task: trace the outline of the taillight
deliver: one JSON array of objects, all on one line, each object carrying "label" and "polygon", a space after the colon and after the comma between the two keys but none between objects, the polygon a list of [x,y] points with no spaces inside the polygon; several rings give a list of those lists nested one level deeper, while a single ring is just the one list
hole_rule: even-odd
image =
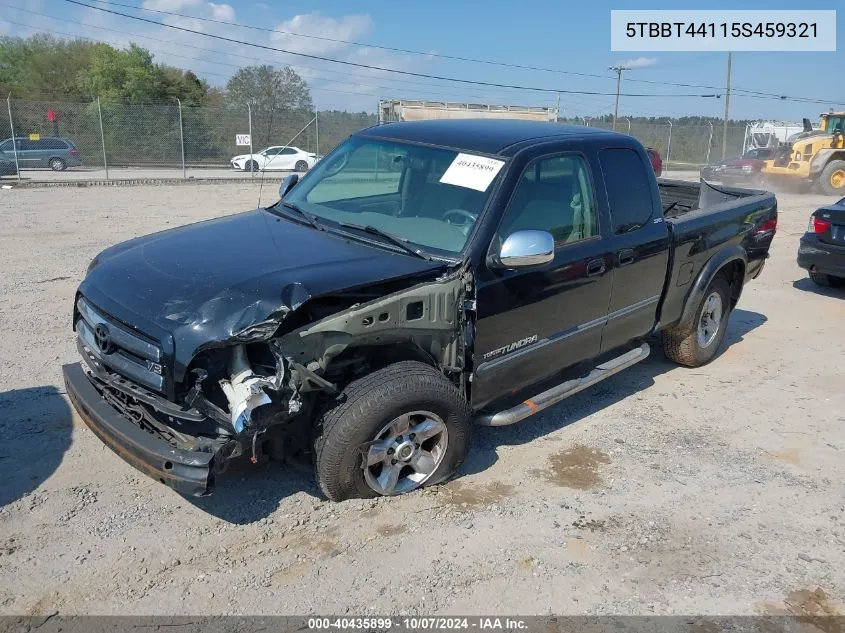
[{"label": "taillight", "polygon": [[75,157],[79,155],[79,151],[76,149],[71,149],[70,151],[70,155]]},{"label": "taillight", "polygon": [[814,216],[813,216],[808,227],[808,232],[812,232],[818,234],[825,233],[829,229],[831,225],[830,221]]},{"label": "taillight", "polygon": [[759,235],[770,233],[773,237],[775,235],[777,226],[777,218],[773,218],[765,221],[753,232]]}]

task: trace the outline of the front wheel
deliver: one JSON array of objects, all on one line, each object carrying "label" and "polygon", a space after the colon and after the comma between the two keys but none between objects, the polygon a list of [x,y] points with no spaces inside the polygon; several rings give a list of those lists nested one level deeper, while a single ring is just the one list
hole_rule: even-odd
[{"label": "front wheel", "polygon": [[692,328],[683,330],[677,326],[666,330],[663,335],[664,353],[675,362],[686,367],[698,367],[711,361],[719,350],[725,337],[730,310],[730,287],[724,276],[718,275],[710,284],[698,306]]},{"label": "front wheel", "polygon": [[842,195],[845,191],[845,160],[832,160],[823,170],[820,177],[820,181],[821,187],[824,193],[830,195]]},{"label": "front wheel", "polygon": [[244,167],[244,171],[250,172],[254,172],[259,170],[258,163],[254,160],[250,160],[245,163]]},{"label": "front wheel", "polygon": [[350,383],[322,418],[321,433],[315,442],[315,467],[318,484],[326,497],[333,501],[403,494],[424,486],[444,481],[453,475],[462,463],[468,451],[471,433],[470,408],[465,398],[445,376],[430,366],[414,361],[404,361],[387,366]]}]

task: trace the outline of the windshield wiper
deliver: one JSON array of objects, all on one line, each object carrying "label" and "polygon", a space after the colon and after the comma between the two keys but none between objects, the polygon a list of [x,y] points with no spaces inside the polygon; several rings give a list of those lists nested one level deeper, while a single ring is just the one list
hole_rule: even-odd
[{"label": "windshield wiper", "polygon": [[314,228],[318,230],[325,231],[326,227],[317,221],[315,217],[294,204],[289,202],[281,201],[279,204],[285,208],[295,212]]},{"label": "windshield wiper", "polygon": [[408,240],[384,231],[371,225],[367,225],[363,226],[351,223],[339,222],[338,227],[353,229],[381,237],[387,240],[393,244],[408,253],[428,261],[433,259],[428,255],[419,249],[414,248],[408,244]]}]

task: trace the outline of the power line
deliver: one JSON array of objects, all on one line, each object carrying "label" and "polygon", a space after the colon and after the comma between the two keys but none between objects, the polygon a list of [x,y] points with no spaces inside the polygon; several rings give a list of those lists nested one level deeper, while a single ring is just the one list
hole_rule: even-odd
[{"label": "power line", "polygon": [[[135,6],[109,0],[91,0],[103,4],[217,24],[271,33],[275,33],[316,40],[423,56],[511,68],[607,80],[608,76],[597,74],[571,71],[459,56],[371,44],[310,34],[304,34],[286,30],[276,29],[211,18],[190,15],[166,10]],[[792,97],[734,86],[733,91],[785,100],[792,100],[811,103],[837,103],[827,99],[816,100],[804,97]],[[712,90],[722,90],[717,86],[632,78],[632,82],[688,88],[698,88]],[[135,19],[145,19],[135,16],[131,16],[78,2],[73,3]],[[157,24],[164,25],[166,24],[145,20]]]},{"label": "power line", "polygon": [[[551,93],[592,95],[609,96],[616,94],[604,92],[571,90],[516,85],[456,78],[371,65],[347,60],[340,60],[322,56],[287,50],[208,33],[181,26],[159,22],[138,16],[134,16],[105,8],[91,5],[75,0],[63,0],[69,3],[135,20],[153,24],[158,26],[251,47],[344,65],[392,73],[459,83],[500,88],[509,88],[528,91]],[[718,98],[721,94],[701,94],[673,93],[667,94],[631,93],[624,93],[625,97],[657,97],[661,98],[674,97]]]},{"label": "power line", "polygon": [[[101,41],[96,39],[25,23],[12,20],[5,20],[10,24],[42,31],[68,38],[72,38],[95,42]],[[351,95],[362,97],[375,96],[370,93],[360,91],[344,90],[319,86],[309,85],[309,90],[316,92],[324,92]],[[378,88],[386,90],[397,90],[396,86],[389,86],[341,81],[333,78],[317,77],[325,81],[330,81],[341,85],[356,86],[360,85],[365,88]],[[192,61],[204,62],[208,61],[201,58],[190,57],[166,51],[149,48],[150,52],[176,57]],[[429,94],[437,96],[450,95],[467,99],[467,95],[420,90],[415,91],[420,94]],[[127,32],[66,20],[66,22],[99,28],[117,33],[126,34]],[[229,54],[225,52],[212,49],[205,49],[183,44],[179,45],[204,51],[221,54]],[[226,79],[229,75],[210,71],[204,71],[202,73]],[[237,65],[218,61],[213,63],[236,68],[241,68]],[[569,102],[585,107],[591,107],[596,104],[587,104],[572,100]],[[161,42],[165,40],[140,35],[136,37],[151,39]],[[472,96],[486,99],[490,96],[472,95]],[[45,14],[37,14],[53,19],[59,19]],[[422,85],[440,86],[437,84],[424,84]],[[463,90],[471,90],[467,88],[457,88]],[[320,69],[323,72],[334,72]],[[187,72],[186,68],[178,68]],[[365,75],[354,75],[363,77]]]},{"label": "power line", "polygon": [[[142,39],[189,48],[200,51],[244,59],[252,62],[261,61],[275,64],[276,60],[263,59],[215,49],[205,48],[179,42],[174,42],[154,37],[88,23],[66,19],[12,5],[4,5],[15,10],[43,17],[60,22],[78,25],[128,36],[134,39]],[[360,77],[368,80],[377,79],[415,86],[430,86],[440,88],[449,88],[448,84],[433,83],[387,77],[378,77],[345,71],[336,71],[303,64],[288,64],[295,69],[307,69],[323,73],[338,75],[344,78],[353,77]],[[9,23],[34,29],[84,39],[91,39],[80,35],[65,33],[33,25],[7,20]],[[157,51],[149,49],[154,52],[211,64],[207,59],[186,57],[169,51]],[[316,79],[341,83],[352,83],[339,81],[332,77],[315,76]],[[452,90],[470,91],[476,89],[467,87],[453,87]],[[240,66],[219,61],[212,63],[239,68]],[[382,86],[372,86],[396,91],[397,86]],[[202,71],[215,76],[220,74],[209,71]],[[417,92],[426,92],[430,94],[438,94],[431,91],[423,91],[417,90]],[[457,95],[457,91],[446,94]],[[471,96],[480,96],[475,93]],[[510,91],[513,89],[502,89]]]},{"label": "power line", "polygon": [[562,70],[481,59],[392,47],[382,45],[372,44],[308,34],[302,34],[286,30],[276,29],[205,17],[194,16],[176,12],[137,6],[106,0],[91,0],[103,4],[166,15],[196,20],[211,23],[248,29],[257,31],[282,34],[297,37],[389,51],[459,61],[499,66],[517,69],[564,74],[585,77],[607,79],[602,75]]}]

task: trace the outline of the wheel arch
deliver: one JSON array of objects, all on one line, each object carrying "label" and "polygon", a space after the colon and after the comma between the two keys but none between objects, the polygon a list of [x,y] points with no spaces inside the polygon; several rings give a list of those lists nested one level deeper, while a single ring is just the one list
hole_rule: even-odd
[{"label": "wheel arch", "polygon": [[743,247],[739,245],[734,245],[713,255],[705,264],[696,279],[686,299],[679,323],[680,327],[685,329],[693,326],[697,309],[707,289],[717,275],[722,274],[726,277],[731,288],[731,309],[736,305],[740,297],[744,284],[744,277],[747,264],[747,255]]}]

